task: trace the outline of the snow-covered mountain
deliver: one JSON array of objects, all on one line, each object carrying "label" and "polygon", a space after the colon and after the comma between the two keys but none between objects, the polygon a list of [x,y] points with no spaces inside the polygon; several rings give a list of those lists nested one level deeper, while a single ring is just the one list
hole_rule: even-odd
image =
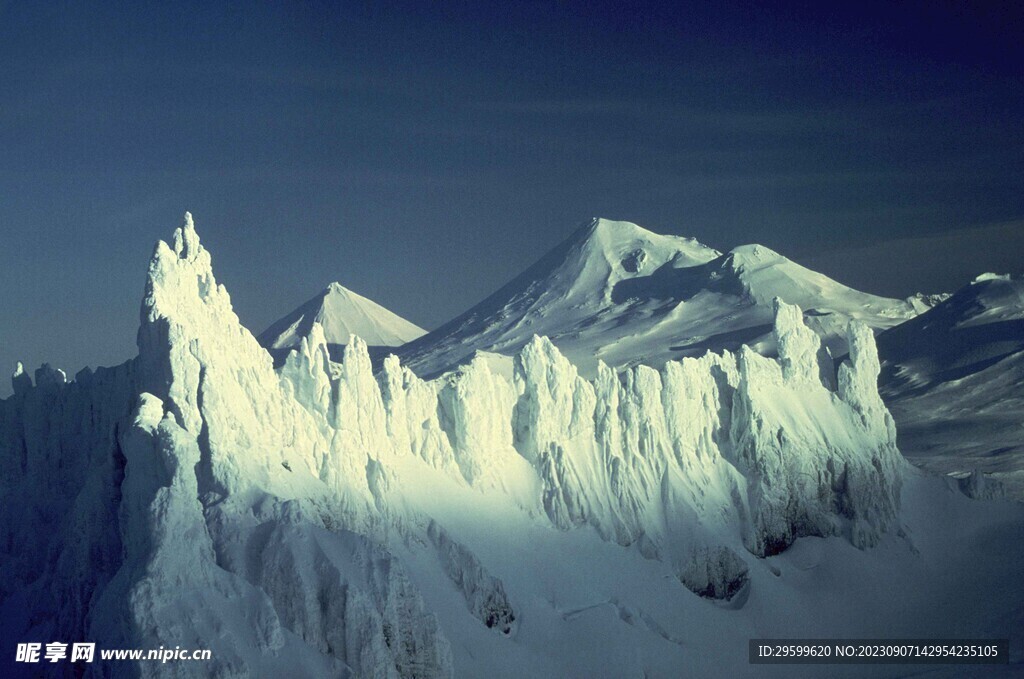
[{"label": "snow-covered mountain", "polygon": [[302,339],[308,337],[314,324],[319,324],[333,355],[341,357],[341,349],[352,335],[356,335],[371,346],[384,347],[397,347],[424,335],[426,331],[371,300],[346,288],[339,283],[333,282],[321,292],[273,324],[257,337],[258,341],[276,357],[282,360],[287,352],[298,347]]},{"label": "snow-covered mountain", "polygon": [[548,336],[586,374],[593,374],[598,360],[614,365],[643,363],[658,366],[669,360],[721,350],[736,350],[745,343],[764,355],[776,355],[772,328],[774,298],[803,307],[807,324],[820,334],[832,356],[846,354],[845,330],[850,320],[859,320],[875,330],[889,328],[913,316],[928,305],[926,298],[907,300],[890,299],[859,292],[801,266],[762,245],[743,245],[723,254],[692,239],[655,234],[631,223],[596,219],[581,228],[517,278],[456,319],[402,348],[399,355],[420,374],[435,375],[463,362],[479,350],[512,355],[536,334]]},{"label": "snow-covered mountain", "polygon": [[1024,498],[1024,367],[1024,278],[985,274],[924,314],[880,335],[877,342],[885,364],[882,381],[883,393],[898,423],[901,450],[919,465],[943,473],[969,473],[977,468],[996,477]]},{"label": "snow-covered mountain", "polygon": [[[47,666],[58,676],[140,676],[451,677],[794,676],[797,668],[748,665],[747,641],[757,637],[1010,637],[1014,663],[1024,662],[1024,583],[1017,575],[1024,552],[1024,506],[975,500],[905,464],[896,447],[894,424],[877,392],[879,365],[872,329],[855,319],[845,331],[849,355],[834,386],[822,380],[821,341],[798,306],[772,301],[771,331],[777,359],[748,349],[616,369],[598,361],[589,379],[546,337],[531,337],[515,355],[508,378],[483,354],[434,380],[425,381],[392,355],[375,376],[365,341],[348,338],[340,364],[331,361],[324,329],[316,322],[279,369],[234,313],[189,215],[168,243],[158,243],[148,270],[136,358],[114,368],[80,372],[69,382],[53,369],[15,374],[15,395],[0,402],[0,638],[10,642],[95,641],[100,648],[209,648],[212,661]],[[853,667],[857,676],[903,676],[905,665]],[[36,676],[42,665],[14,664],[6,654],[3,676]]]}]

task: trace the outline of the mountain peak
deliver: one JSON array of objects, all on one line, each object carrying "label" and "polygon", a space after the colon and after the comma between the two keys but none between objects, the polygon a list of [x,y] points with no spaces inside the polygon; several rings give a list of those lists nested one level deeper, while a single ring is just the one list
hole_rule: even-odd
[{"label": "mountain peak", "polygon": [[691,237],[660,234],[628,221],[615,220],[601,217],[595,217],[578,229],[569,240],[600,245],[602,249],[612,249],[621,244],[631,242],[647,243],[655,247],[666,247],[677,249],[692,250],[691,254],[702,263],[720,255],[718,251],[708,247]]},{"label": "mountain peak", "polygon": [[624,279],[649,274],[659,267],[669,264],[674,267],[700,265],[719,257],[720,253],[692,238],[658,234],[631,222],[595,217],[591,222],[575,232],[565,244],[556,250],[566,250],[564,259],[557,265],[559,269],[557,277],[562,280],[576,278],[572,286],[573,290],[580,291],[587,285],[607,299],[616,283]]},{"label": "mountain peak", "polygon": [[324,294],[344,294],[350,292],[350,291],[337,281],[333,281],[324,290]]},{"label": "mountain peak", "polygon": [[593,237],[635,237],[642,234],[652,234],[654,233],[632,222],[616,220],[600,217],[594,217],[587,229]]},{"label": "mountain peak", "polygon": [[519,350],[534,334],[547,335],[561,351],[586,372],[600,360],[615,366],[642,361],[654,363],[712,350],[735,349],[744,342],[770,355],[775,349],[770,325],[775,297],[805,309],[810,323],[835,355],[846,352],[846,326],[850,320],[861,320],[875,328],[890,327],[916,313],[909,303],[859,292],[795,263],[762,244],[741,245],[725,255],[691,238],[654,233],[633,223],[596,217],[575,230],[570,237],[509,283],[469,311],[400,351],[405,363],[427,375],[438,374],[480,350],[506,354]]},{"label": "mountain peak", "polygon": [[[621,285],[651,277],[660,270],[702,266],[720,257],[721,253],[691,238],[654,233],[631,222],[596,217],[576,229],[569,237],[517,277],[466,313],[403,350],[403,354],[429,374],[459,363],[477,349],[501,352],[518,350],[533,334],[591,336],[608,332],[614,337],[625,331],[624,319],[638,309],[627,310],[615,301],[615,292]],[[431,362],[424,367],[416,360],[421,357]]]},{"label": "mountain peak", "polygon": [[320,293],[272,325],[259,336],[260,344],[271,350],[289,350],[297,347],[303,338],[308,336],[315,324],[321,325],[328,345],[340,346],[348,344],[350,335],[355,335],[371,346],[399,346],[424,334],[424,330],[369,299],[349,289],[336,281],[326,286]]},{"label": "mountain peak", "polygon": [[734,261],[745,263],[757,263],[761,264],[769,262],[790,261],[782,255],[768,247],[760,244],[748,244],[734,247],[729,254],[733,256]]}]

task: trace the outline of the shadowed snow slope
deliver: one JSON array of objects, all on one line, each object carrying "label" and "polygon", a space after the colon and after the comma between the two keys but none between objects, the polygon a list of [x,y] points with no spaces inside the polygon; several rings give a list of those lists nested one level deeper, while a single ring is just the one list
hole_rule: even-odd
[{"label": "shadowed snow slope", "polygon": [[[872,329],[855,319],[844,331],[850,354],[835,383],[823,379],[821,340],[798,307],[775,299],[767,303],[775,359],[749,349],[615,369],[598,360],[589,379],[548,338],[531,335],[514,355],[508,372],[484,354],[427,382],[391,355],[374,375],[366,342],[348,336],[340,364],[331,360],[324,328],[315,321],[279,369],[234,314],[227,291],[214,278],[209,257],[188,217],[169,242],[157,244],[147,277],[135,360],[66,381],[52,369],[38,371],[36,384],[18,369],[15,395],[0,404],[0,630],[3,676],[228,677],[537,677],[818,676],[815,668],[752,669],[745,652],[750,637],[1010,637],[1014,663],[1022,661],[1024,507],[973,499],[905,464],[896,447],[893,421],[877,393],[879,366]],[[209,648],[211,661],[13,664],[15,642],[95,641],[99,648]],[[580,302],[613,297],[623,280],[616,249],[597,249],[605,255],[580,259],[594,278],[552,279],[562,295]],[[667,256],[692,268],[717,260],[716,253],[689,242],[635,234],[655,255],[628,252],[627,273]],[[832,670],[834,676],[900,676],[904,667],[864,666]]]},{"label": "shadowed snow slope", "polygon": [[425,334],[424,330],[376,303],[334,282],[317,295],[269,327],[258,337],[258,341],[273,354],[283,356],[289,350],[297,348],[302,338],[308,337],[314,323],[321,325],[327,344],[339,348],[347,342],[350,335],[357,335],[370,346],[395,347],[411,341]]},{"label": "shadowed snow slope", "polygon": [[833,356],[845,353],[846,327],[850,320],[860,320],[874,329],[887,328],[915,315],[924,303],[883,298],[859,292],[801,266],[761,245],[741,246],[724,255],[691,239],[655,234],[631,223],[594,219],[510,283],[461,316],[401,349],[400,356],[422,375],[435,375],[463,362],[477,350],[510,354],[520,349],[534,334],[547,336],[585,373],[593,375],[598,358],[612,365],[643,363],[658,366],[666,361],[707,351],[736,350],[745,343],[765,355],[774,355],[772,299],[777,298],[804,308],[808,325],[821,335]]},{"label": "shadowed snow slope", "polygon": [[879,336],[879,349],[884,358],[883,393],[899,425],[901,449],[919,465],[944,473],[967,472],[978,469],[992,474],[1018,493],[1024,492],[1024,423],[1020,420],[1024,407],[1024,278],[984,274],[926,313]]}]

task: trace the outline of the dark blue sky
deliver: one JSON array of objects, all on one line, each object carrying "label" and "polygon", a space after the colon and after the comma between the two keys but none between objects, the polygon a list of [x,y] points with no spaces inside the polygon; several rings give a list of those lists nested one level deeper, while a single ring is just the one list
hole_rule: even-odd
[{"label": "dark blue sky", "polygon": [[758,241],[861,289],[894,295],[953,289],[981,270],[1020,271],[1024,242],[1024,30],[1020,11],[993,3],[785,4],[769,10],[760,3],[451,3],[288,3],[253,6],[213,3],[0,3],[0,366],[51,360],[72,373],[84,365],[116,363],[132,355],[146,263],[156,239],[166,238],[189,209],[243,320],[255,333],[335,279],[426,327],[434,327],[483,298],[562,239],[583,220],[597,215],[633,221],[659,232],[685,234],[721,249]]}]

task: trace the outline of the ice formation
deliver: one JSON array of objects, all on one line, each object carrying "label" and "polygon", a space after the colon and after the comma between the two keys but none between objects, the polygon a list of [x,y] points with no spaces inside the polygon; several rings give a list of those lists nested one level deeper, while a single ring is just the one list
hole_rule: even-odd
[{"label": "ice formation", "polygon": [[[830,388],[819,335],[806,328],[800,308],[775,300],[774,329],[778,360],[747,349],[618,370],[600,362],[589,380],[545,337],[532,337],[515,356],[510,378],[483,355],[431,381],[422,380],[393,356],[374,374],[366,342],[351,336],[340,364],[332,361],[323,329],[315,322],[279,368],[234,314],[227,291],[214,278],[209,257],[188,215],[169,243],[158,243],[149,268],[138,336],[139,357],[115,368],[81,373],[69,383],[44,370],[33,388],[19,365],[14,396],[0,403],[0,489],[4,602],[24,602],[21,634],[94,640],[115,647],[189,646],[213,649],[213,666],[177,666],[178,675],[265,676],[276,674],[401,677],[452,676],[457,655],[479,670],[521,646],[521,661],[554,675],[560,663],[544,655],[533,625],[565,625],[590,608],[542,608],[523,585],[523,572],[543,584],[546,566],[509,562],[513,545],[559,543],[570,554],[599,554],[583,570],[630,557],[636,574],[663,563],[679,589],[726,600],[751,583],[750,570],[764,557],[780,553],[801,536],[841,536],[856,548],[869,548],[898,530],[904,465],[895,444],[895,429],[875,387],[880,367],[871,330],[855,320],[848,327],[849,360],[839,367],[838,390]],[[622,621],[674,649],[656,662],[677,663],[678,641],[647,612],[614,597],[608,603]],[[471,643],[488,650],[482,658],[466,650]],[[145,676],[157,671],[143,663],[133,669]],[[653,265],[635,256],[636,269]]]}]

